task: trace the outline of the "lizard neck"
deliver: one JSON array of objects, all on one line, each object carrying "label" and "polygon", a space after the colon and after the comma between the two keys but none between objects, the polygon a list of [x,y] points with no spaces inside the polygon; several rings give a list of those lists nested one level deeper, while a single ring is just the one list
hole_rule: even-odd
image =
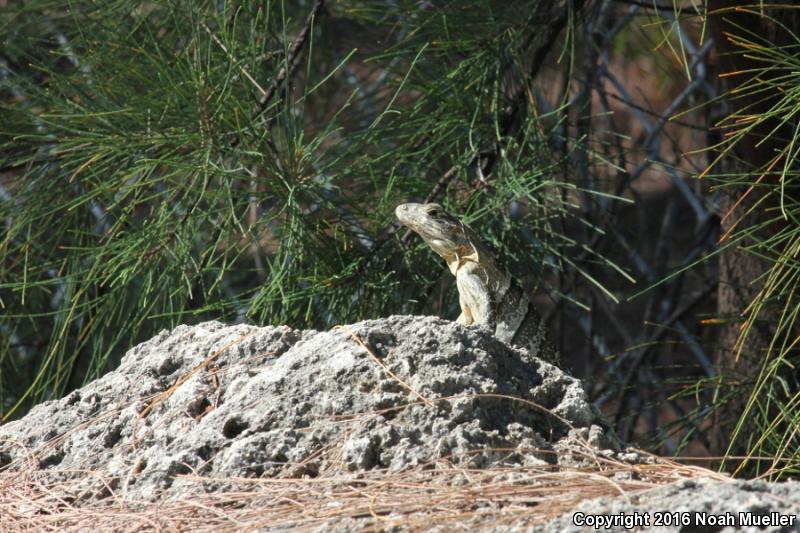
[{"label": "lizard neck", "polygon": [[[442,239],[435,243],[428,242],[434,250],[444,259],[453,275],[456,275],[458,271],[465,263],[470,262],[480,263],[481,258],[476,245],[475,237],[467,227],[462,224],[459,224],[458,230],[448,235],[446,239]],[[448,246],[441,246],[446,243]]]},{"label": "lizard neck", "polygon": [[486,253],[481,253],[480,246],[474,238],[467,239],[466,244],[459,247],[446,257],[444,257],[452,274],[456,275],[463,266],[468,263],[473,263],[481,266],[485,266],[487,261],[490,261],[490,255]]},{"label": "lizard neck", "polygon": [[475,273],[481,277],[488,284],[492,286],[491,290],[500,296],[505,293],[510,283],[510,276],[506,270],[498,265],[492,253],[473,232],[464,226],[465,245],[460,246],[445,258],[451,273],[456,277],[461,268],[469,264]]}]

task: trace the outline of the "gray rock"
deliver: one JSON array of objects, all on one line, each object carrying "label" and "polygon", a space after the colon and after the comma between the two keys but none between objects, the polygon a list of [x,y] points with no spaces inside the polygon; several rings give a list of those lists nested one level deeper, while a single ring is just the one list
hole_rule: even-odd
[{"label": "gray rock", "polygon": [[[575,533],[598,529],[586,523],[587,520],[609,520],[617,516],[621,519],[646,521],[649,525],[636,530],[667,532],[679,531],[738,532],[777,532],[800,531],[800,482],[770,483],[762,481],[737,481],[725,482],[708,479],[682,481],[656,489],[611,500],[593,500],[582,503],[573,511],[543,526],[532,528],[519,528],[518,531],[558,531]],[[613,532],[632,531],[621,524],[599,530]]]},{"label": "gray rock", "polygon": [[[284,327],[226,326],[215,321],[164,332],[127,352],[119,368],[62,399],[38,405],[25,418],[0,427],[0,462],[64,474],[79,469],[102,473],[106,483],[87,475],[75,499],[99,499],[111,494],[151,499],[197,490],[198,482],[183,481],[176,475],[192,473],[210,478],[318,476],[324,474],[356,474],[373,469],[397,469],[446,461],[469,467],[545,464],[563,460],[571,465],[587,445],[617,448],[616,439],[602,430],[579,381],[523,351],[496,340],[488,330],[466,327],[434,317],[395,316],[385,319],[366,321],[328,332],[299,331]],[[223,485],[209,480],[204,490],[216,490]]]},{"label": "gray rock", "polygon": [[[51,480],[69,480],[70,494],[58,494],[62,502],[95,502],[114,493],[115,499],[152,500],[190,495],[198,490],[253,489],[231,480],[238,477],[357,476],[373,469],[395,469],[446,462],[471,467],[557,464],[582,467],[587,448],[599,455],[637,463],[652,461],[652,457],[621,449],[613,434],[603,429],[600,415],[588,403],[580,383],[555,367],[495,339],[489,331],[430,317],[394,316],[386,319],[366,321],[328,332],[298,331],[285,327],[226,326],[215,322],[178,327],[130,350],[116,370],[63,398],[36,406],[25,418],[0,427],[0,467]],[[487,507],[463,524],[465,529],[506,531],[592,531],[595,527],[575,524],[575,517],[646,516],[653,531],[800,531],[797,517],[789,527],[741,526],[741,515],[796,517],[800,511],[800,483],[730,482],[690,480],[622,498],[587,501],[570,513],[541,526],[531,527],[524,521],[499,527],[493,515],[498,509]],[[371,525],[370,517],[352,517],[322,526],[319,530],[356,531]],[[728,520],[728,512],[738,520],[735,526],[703,525],[697,520]],[[658,512],[689,523],[656,526]],[[188,480],[179,474],[195,474],[208,481]],[[610,528],[603,531],[625,531],[624,524]]]}]

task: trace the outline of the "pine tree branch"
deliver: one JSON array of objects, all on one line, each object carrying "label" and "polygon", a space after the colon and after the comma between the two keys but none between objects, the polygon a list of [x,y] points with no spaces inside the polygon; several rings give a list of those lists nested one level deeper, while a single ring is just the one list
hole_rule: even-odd
[{"label": "pine tree branch", "polygon": [[[566,8],[546,29],[543,36],[539,41],[541,45],[536,48],[529,72],[531,80],[537,75],[546,57],[554,45],[558,37],[569,20],[570,10]],[[515,95],[509,110],[501,120],[501,132],[503,136],[509,135],[520,114],[525,108],[527,103],[527,92],[523,86]],[[352,278],[360,278],[380,250],[399,229],[398,223],[393,223],[385,228],[379,237],[375,239],[374,244],[367,257],[355,271]],[[458,165],[453,165],[442,175],[426,197],[426,203],[437,199],[456,175],[458,169]],[[498,158],[500,148],[496,145],[491,151],[478,151],[470,162],[470,166],[480,163],[482,159],[486,158],[485,162],[481,167],[481,171],[485,174],[490,173]],[[574,0],[571,9],[577,13],[582,7],[586,0]],[[534,32],[528,38],[525,43],[526,48],[535,42],[538,34]],[[412,233],[409,229],[400,239],[405,246],[409,241]]]},{"label": "pine tree branch", "polygon": [[[569,17],[569,10],[565,10],[559,17],[546,27],[544,36],[539,40],[542,44],[536,48],[529,72],[530,79],[535,79],[544,61],[567,22]],[[500,124],[501,136],[509,135],[521,112],[526,108],[527,100],[527,88],[523,85],[513,97],[511,106],[501,119]],[[500,147],[496,145],[492,150],[477,152],[468,166],[480,165],[481,172],[485,175],[490,173],[498,158]],[[455,176],[458,168],[454,165],[443,174],[426,197],[426,203],[436,200]],[[525,48],[531,45],[538,34],[533,32],[524,44]],[[577,12],[584,5],[584,0],[576,0],[572,9]],[[406,244],[412,232],[408,231],[403,237],[403,242]],[[486,161],[481,164],[482,159]]]},{"label": "pine tree branch", "polygon": [[312,26],[315,19],[324,7],[325,0],[317,0],[314,5],[307,18],[303,28],[296,38],[290,49],[284,65],[268,89],[259,100],[259,109],[253,114],[252,118],[254,119],[261,115],[268,107],[273,97],[283,85],[286,80],[293,75],[296,70],[298,63],[299,54],[306,42]]}]

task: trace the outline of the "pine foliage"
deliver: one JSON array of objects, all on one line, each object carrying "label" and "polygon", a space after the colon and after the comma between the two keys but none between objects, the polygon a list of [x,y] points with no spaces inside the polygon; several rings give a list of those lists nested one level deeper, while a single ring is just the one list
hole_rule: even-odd
[{"label": "pine foliage", "polygon": [[166,2],[32,0],[11,4],[0,11],[0,169],[0,310],[0,403],[4,419],[19,416],[31,403],[58,396],[114,366],[125,350],[166,327],[212,319],[317,328],[400,312],[434,312],[455,316],[455,296],[437,297],[445,271],[422,245],[410,251],[393,224],[393,207],[401,201],[438,199],[495,239],[494,244],[530,272],[558,266],[569,246],[554,223],[567,212],[562,176],[571,147],[561,141],[558,119],[536,109],[532,79],[545,53],[562,54],[568,70],[570,39],[555,39],[573,21],[573,4],[466,1],[441,5],[418,1],[244,2],[177,0]]}]

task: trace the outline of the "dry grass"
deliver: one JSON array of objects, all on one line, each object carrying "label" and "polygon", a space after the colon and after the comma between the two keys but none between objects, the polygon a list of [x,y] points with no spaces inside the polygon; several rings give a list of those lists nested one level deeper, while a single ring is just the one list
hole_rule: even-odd
[{"label": "dry grass", "polygon": [[[271,527],[291,528],[302,531],[349,523],[354,530],[373,530],[399,526],[414,530],[427,529],[434,525],[463,530],[510,524],[536,525],[569,511],[586,499],[622,497],[684,479],[706,477],[729,479],[712,471],[655,458],[653,464],[632,465],[592,455],[592,468],[539,467],[463,469],[444,462],[399,472],[374,471],[356,476],[337,476],[300,479],[276,478],[271,479],[215,478],[180,475],[182,483],[197,483],[197,490],[157,502],[135,501],[113,492],[111,480],[106,478],[109,496],[98,501],[76,503],[77,486],[89,476],[103,477],[96,472],[71,472],[72,480],[63,480],[66,471],[59,471],[60,482],[52,473],[29,468],[0,474],[0,531],[246,531]],[[202,486],[210,481],[237,488],[205,493]]]}]

